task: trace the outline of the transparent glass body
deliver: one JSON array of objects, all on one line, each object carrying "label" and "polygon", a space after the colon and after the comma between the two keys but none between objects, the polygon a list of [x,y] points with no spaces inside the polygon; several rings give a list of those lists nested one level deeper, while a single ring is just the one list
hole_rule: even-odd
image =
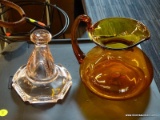
[{"label": "transparent glass body", "polygon": [[27,101],[30,103],[54,103],[58,101],[59,99],[63,99],[65,95],[71,86],[72,85],[71,76],[67,69],[61,65],[58,65],[54,64],[54,60],[49,49],[48,44],[48,43],[51,39],[51,34],[47,31],[42,29],[38,29],[31,34],[31,41],[35,43],[35,47],[28,61],[27,65],[21,66],[15,74],[13,78],[13,83],[12,85],[17,92],[23,100],[23,101]]},{"label": "transparent glass body", "polygon": [[[149,59],[142,50],[135,46],[150,38],[150,34],[146,26],[140,22],[136,20],[128,18],[119,18],[121,17],[113,18],[107,18],[99,21],[92,25],[90,17],[86,15],[81,15],[76,18],[72,28],[72,45],[75,55],[77,59],[80,64],[80,75],[83,82],[86,86],[88,88],[94,93],[102,97],[113,100],[122,100],[132,98],[137,96],[144,92],[148,88],[152,81],[153,77],[153,68],[151,63]],[[92,41],[98,45],[92,49],[86,54],[83,53],[78,44],[76,35],[76,31],[78,26],[81,21],[85,22],[87,25],[87,29],[90,37]]]},{"label": "transparent glass body", "polygon": [[80,69],[80,73],[82,80],[89,89],[95,93],[102,97],[109,98],[107,99],[121,100],[131,98],[136,96],[144,92],[149,86],[152,81],[153,75],[153,70],[151,62],[141,49],[137,48],[139,47],[130,48],[130,50],[103,50],[101,47],[97,46],[92,49],[92,50],[88,52],[85,58],[85,61],[81,63]]}]

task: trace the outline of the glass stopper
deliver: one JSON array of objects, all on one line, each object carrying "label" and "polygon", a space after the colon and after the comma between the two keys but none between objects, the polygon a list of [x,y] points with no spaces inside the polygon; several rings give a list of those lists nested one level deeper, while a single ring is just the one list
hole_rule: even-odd
[{"label": "glass stopper", "polygon": [[41,29],[34,31],[31,35],[31,41],[35,43],[35,47],[31,55],[31,56],[28,61],[27,66],[27,76],[30,78],[28,78],[32,83],[39,84],[43,84],[51,82],[57,77],[57,70],[55,68],[54,64],[54,60],[49,49],[48,44],[48,43],[51,39],[51,35],[48,31]]},{"label": "glass stopper", "polygon": [[35,46],[33,51],[26,65],[21,66],[14,75],[12,81],[13,81],[12,85],[13,87],[22,99],[22,100],[26,102],[27,101],[30,103],[54,103],[58,101],[59,99],[63,99],[67,92],[71,86],[72,85],[71,76],[67,69],[61,65],[54,64],[54,60],[51,53],[49,48],[48,43],[51,39],[51,35],[47,30],[39,29],[33,32],[30,37],[31,41],[35,43]]}]

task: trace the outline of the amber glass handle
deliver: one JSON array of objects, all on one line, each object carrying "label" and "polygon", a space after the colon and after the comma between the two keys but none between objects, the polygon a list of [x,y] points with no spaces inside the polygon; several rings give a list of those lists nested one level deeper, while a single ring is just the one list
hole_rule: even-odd
[{"label": "amber glass handle", "polygon": [[80,48],[78,44],[77,37],[77,30],[80,22],[85,22],[87,25],[87,30],[91,29],[91,24],[92,26],[91,19],[89,16],[85,15],[79,15],[75,20],[72,27],[71,32],[71,41],[73,50],[76,57],[80,65],[82,63],[84,58],[85,58],[85,55]]}]

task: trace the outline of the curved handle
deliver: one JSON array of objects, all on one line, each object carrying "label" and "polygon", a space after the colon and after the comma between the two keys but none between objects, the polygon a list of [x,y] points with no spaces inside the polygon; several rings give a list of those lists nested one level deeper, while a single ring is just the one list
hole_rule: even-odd
[{"label": "curved handle", "polygon": [[91,18],[89,16],[85,15],[79,15],[75,20],[72,27],[71,32],[71,41],[73,50],[76,57],[80,65],[82,63],[84,58],[85,58],[85,55],[80,48],[78,44],[77,37],[77,29],[79,25],[80,22],[82,21],[86,23],[87,25],[87,29],[88,31],[91,27],[92,23],[91,22]]},{"label": "curved handle", "polygon": [[0,26],[8,28],[10,27],[14,27],[18,25],[22,24],[26,22],[26,20],[25,16],[26,16],[24,11],[23,11],[21,7],[15,4],[14,3],[7,0],[1,0],[0,3],[2,3],[2,4],[10,7],[18,11],[18,12],[22,17],[19,21],[13,22],[5,22],[1,20],[0,21]]}]

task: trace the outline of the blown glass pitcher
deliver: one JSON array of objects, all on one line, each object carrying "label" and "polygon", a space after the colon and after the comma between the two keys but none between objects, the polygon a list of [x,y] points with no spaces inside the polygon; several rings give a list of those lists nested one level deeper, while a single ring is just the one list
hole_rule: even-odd
[{"label": "blown glass pitcher", "polygon": [[[80,64],[80,75],[83,82],[86,86],[90,90],[94,93],[102,97],[113,100],[122,100],[132,98],[137,96],[144,92],[148,88],[152,81],[153,75],[153,68],[151,63],[149,59],[146,55],[141,49],[136,46],[144,41],[149,39],[150,35],[149,31],[146,26],[142,23],[136,20],[129,18],[123,18],[119,17],[103,19],[99,21],[92,25],[90,17],[86,15],[81,15],[76,18],[72,28],[72,44],[73,50],[77,59]],[[83,53],[78,44],[77,40],[76,33],[78,26],[81,21],[85,22],[87,25],[87,30],[90,38],[93,42],[98,44],[86,54]]]}]

